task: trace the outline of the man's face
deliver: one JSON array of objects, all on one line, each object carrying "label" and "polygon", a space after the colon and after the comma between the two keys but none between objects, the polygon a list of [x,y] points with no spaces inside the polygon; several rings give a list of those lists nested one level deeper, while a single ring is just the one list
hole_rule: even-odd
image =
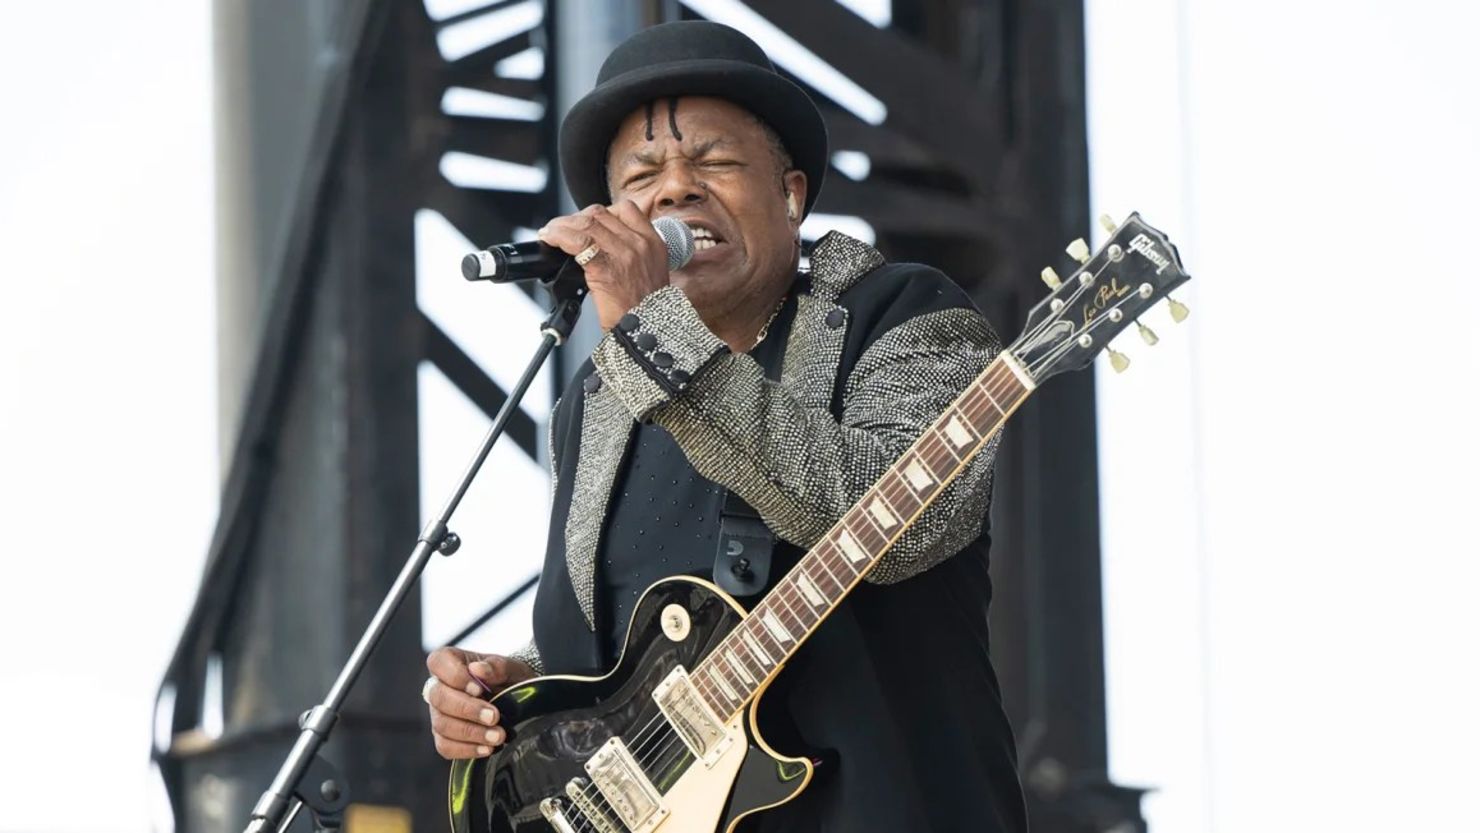
[{"label": "man's face", "polygon": [[620,126],[608,150],[608,183],[613,203],[629,198],[652,219],[667,214],[683,221],[696,231],[696,252],[690,263],[670,276],[703,315],[721,315],[743,308],[747,299],[775,296],[794,276],[797,221],[788,219],[785,190],[791,190],[799,214],[806,197],[806,178],[800,171],[783,172],[762,126],[745,109],[720,98],[686,97],[655,102],[630,114]]}]

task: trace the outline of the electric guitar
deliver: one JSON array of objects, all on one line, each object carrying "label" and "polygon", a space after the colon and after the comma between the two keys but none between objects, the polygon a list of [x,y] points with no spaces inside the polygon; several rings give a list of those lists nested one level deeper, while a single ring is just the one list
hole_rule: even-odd
[{"label": "electric guitar", "polygon": [[[1079,263],[1067,281],[1046,268],[1042,276],[1053,292],[1030,311],[1023,334],[997,357],[888,471],[748,613],[719,587],[692,577],[671,577],[648,588],[633,612],[621,660],[602,678],[549,676],[517,684],[492,697],[508,739],[491,757],[454,762],[448,790],[453,833],[619,833],[732,831],[743,817],[792,800],[813,776],[813,762],[771,750],[757,730],[755,712],[759,699],[788,659],[1037,386],[1056,373],[1086,367],[1114,336],[1138,320],[1139,315],[1189,278],[1166,237],[1133,214],[1121,225],[1105,220],[1111,239],[1093,255],[1081,239],[1067,249]],[[1186,317],[1186,306],[1167,298],[1174,321]],[[1125,356],[1109,350],[1115,370],[1125,369]]]}]

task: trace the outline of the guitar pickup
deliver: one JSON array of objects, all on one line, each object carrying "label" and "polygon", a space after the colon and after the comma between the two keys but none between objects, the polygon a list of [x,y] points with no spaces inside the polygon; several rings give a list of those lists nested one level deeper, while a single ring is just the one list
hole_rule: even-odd
[{"label": "guitar pickup", "polygon": [[585,764],[585,768],[593,783],[627,830],[639,833],[652,830],[668,816],[669,810],[663,806],[661,796],[620,737],[612,737]]},{"label": "guitar pickup", "polygon": [[733,741],[724,724],[695,687],[683,667],[679,665],[654,690],[653,697],[659,709],[696,759],[709,769],[729,749]]}]

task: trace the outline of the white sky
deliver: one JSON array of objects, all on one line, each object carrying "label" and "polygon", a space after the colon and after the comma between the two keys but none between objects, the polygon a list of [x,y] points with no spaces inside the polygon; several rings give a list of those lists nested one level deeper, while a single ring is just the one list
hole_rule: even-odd
[{"label": "white sky", "polygon": [[1175,833],[1473,829],[1474,750],[1480,746],[1480,672],[1475,668],[1480,550],[1469,524],[1480,452],[1474,409],[1480,354],[1469,317],[1475,278],[1461,265],[1476,238],[1474,196],[1480,188],[1480,61],[1470,42],[1480,7],[1437,0],[1400,4],[1190,0],[1089,0],[1088,9],[1091,166],[1096,213],[1138,210],[1179,244],[1194,280],[1180,295],[1193,307],[1188,323],[1174,326],[1160,309],[1151,319],[1163,342],[1149,350],[1132,333],[1120,341],[1135,363],[1122,377],[1100,368],[1100,431],[1112,776],[1119,783],[1156,787],[1144,804],[1154,832]]},{"label": "white sky", "polygon": [[[1451,829],[1468,817],[1480,687],[1473,669],[1480,549],[1466,524],[1479,457],[1469,385],[1480,373],[1480,356],[1467,319],[1472,280],[1459,263],[1475,238],[1480,60],[1467,42],[1480,23],[1475,6],[1431,0],[1404,4],[1186,0],[1089,0],[1092,155],[1096,212],[1137,209],[1179,243],[1196,280],[1183,294],[1195,317],[1183,327],[1153,320],[1164,339],[1156,351],[1127,340],[1135,364],[1126,376],[1103,379],[1102,449],[1112,773],[1118,782],[1158,787],[1145,804],[1155,832]],[[0,614],[0,831],[146,831],[150,814],[146,763],[153,693],[193,594],[216,510],[210,29],[207,0],[5,4],[0,16],[0,526],[9,543]],[[88,798],[110,808],[111,828],[57,810],[76,803],[75,785],[58,777],[82,760],[96,773]],[[428,456],[423,473],[438,486],[474,437]],[[471,434],[479,422],[454,403],[446,406]],[[424,375],[428,396],[446,386]]]},{"label": "white sky", "polygon": [[[216,510],[210,34],[205,0],[5,3],[0,13],[0,341],[0,528],[7,542],[0,615],[0,831],[146,830],[152,791],[147,779],[152,697],[194,593]],[[90,773],[87,791],[112,821],[76,814],[79,786],[67,773]]]}]

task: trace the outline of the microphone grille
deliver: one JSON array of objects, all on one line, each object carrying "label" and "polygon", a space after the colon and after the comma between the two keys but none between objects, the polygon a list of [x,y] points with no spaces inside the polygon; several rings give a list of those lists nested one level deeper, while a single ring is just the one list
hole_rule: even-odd
[{"label": "microphone grille", "polygon": [[689,262],[694,253],[694,238],[692,230],[685,224],[673,217],[663,216],[654,221],[654,228],[665,243],[668,256],[668,269],[673,270],[680,269]]}]

